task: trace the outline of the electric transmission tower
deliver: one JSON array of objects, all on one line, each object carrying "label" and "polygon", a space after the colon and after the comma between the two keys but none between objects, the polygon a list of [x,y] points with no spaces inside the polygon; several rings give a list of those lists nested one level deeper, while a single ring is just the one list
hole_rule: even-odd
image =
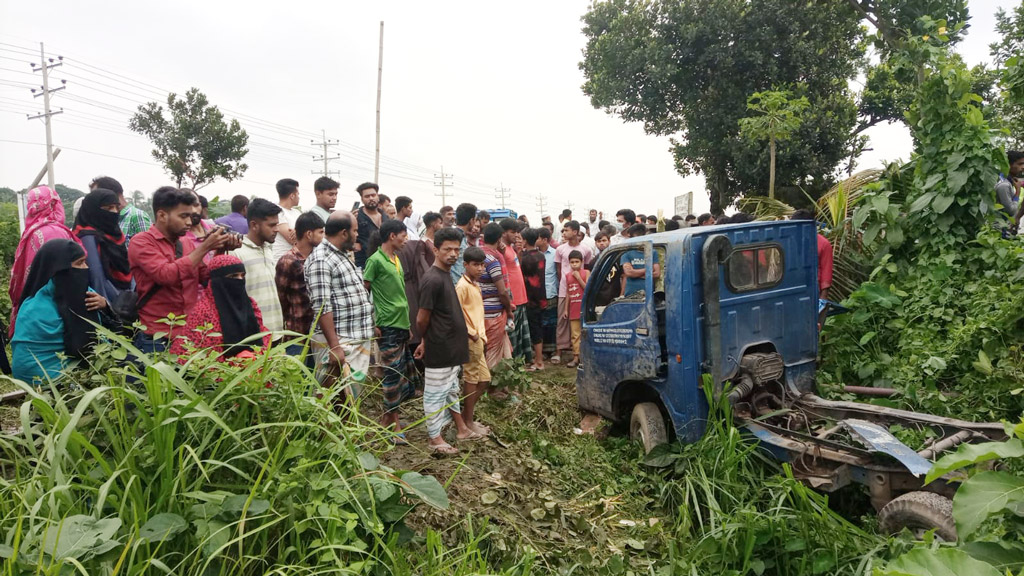
[{"label": "electric transmission tower", "polygon": [[317,142],[311,139],[311,145],[322,148],[322,156],[313,156],[313,162],[323,162],[323,171],[311,170],[311,174],[320,174],[328,178],[331,175],[340,175],[340,171],[331,171],[329,168],[329,161],[340,159],[340,155],[328,156],[328,148],[340,144],[338,139],[328,140],[325,135],[325,131],[322,129],[322,142]]}]

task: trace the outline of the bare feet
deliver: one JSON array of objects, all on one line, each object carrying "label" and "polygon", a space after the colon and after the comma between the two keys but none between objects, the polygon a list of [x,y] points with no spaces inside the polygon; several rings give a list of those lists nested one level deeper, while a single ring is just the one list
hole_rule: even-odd
[{"label": "bare feet", "polygon": [[474,431],[479,434],[483,436],[488,436],[491,432],[490,428],[478,422],[473,422],[467,425]]}]

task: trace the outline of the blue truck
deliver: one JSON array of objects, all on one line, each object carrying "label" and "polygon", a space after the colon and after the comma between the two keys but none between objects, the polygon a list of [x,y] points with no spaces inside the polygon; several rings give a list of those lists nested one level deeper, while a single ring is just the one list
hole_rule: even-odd
[{"label": "blue truck", "polygon": [[[1001,424],[968,422],[863,403],[825,400],[814,393],[818,339],[817,230],[811,221],[779,221],[690,228],[636,238],[608,248],[594,264],[584,295],[582,310],[581,364],[577,369],[577,399],[581,409],[629,426],[630,435],[648,450],[673,439],[690,443],[702,437],[710,414],[708,398],[730,404],[735,423],[774,457],[790,463],[795,476],[815,488],[829,493],[852,483],[867,485],[882,528],[894,532],[906,527],[917,532],[933,529],[946,541],[957,538],[950,505],[957,483],[949,477],[921,486],[935,458],[960,444],[1006,438]],[[888,432],[893,424],[919,430],[930,428],[936,435],[931,444],[914,451]],[[640,263],[644,272],[626,287],[624,263]]]}]

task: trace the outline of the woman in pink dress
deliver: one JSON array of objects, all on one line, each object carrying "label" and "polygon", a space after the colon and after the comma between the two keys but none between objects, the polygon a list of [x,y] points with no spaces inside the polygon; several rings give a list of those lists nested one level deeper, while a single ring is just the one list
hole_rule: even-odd
[{"label": "woman in pink dress", "polygon": [[25,281],[29,274],[31,264],[37,252],[43,244],[52,239],[70,239],[81,245],[80,241],[65,224],[65,214],[62,202],[57,192],[47,186],[38,186],[27,193],[27,209],[24,229],[17,248],[11,272],[9,287],[9,295],[13,306],[10,319],[9,336],[12,336],[18,307]]}]

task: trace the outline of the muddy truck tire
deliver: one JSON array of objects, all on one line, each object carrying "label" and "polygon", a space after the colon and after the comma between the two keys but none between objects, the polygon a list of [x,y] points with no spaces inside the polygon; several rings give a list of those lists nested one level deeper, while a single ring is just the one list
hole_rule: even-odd
[{"label": "muddy truck tire", "polygon": [[956,526],[952,514],[952,501],[948,498],[931,492],[915,491],[897,497],[884,506],[878,513],[879,529],[886,534],[895,534],[906,528],[920,539],[926,531],[934,529],[937,536],[947,542],[955,542],[957,538]]},{"label": "muddy truck tire", "polygon": [[630,427],[630,435],[633,440],[641,442],[647,454],[657,446],[668,442],[668,435],[665,420],[658,406],[651,402],[644,402],[635,405],[632,412]]}]

